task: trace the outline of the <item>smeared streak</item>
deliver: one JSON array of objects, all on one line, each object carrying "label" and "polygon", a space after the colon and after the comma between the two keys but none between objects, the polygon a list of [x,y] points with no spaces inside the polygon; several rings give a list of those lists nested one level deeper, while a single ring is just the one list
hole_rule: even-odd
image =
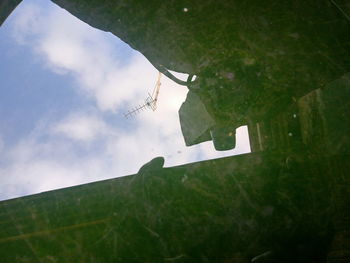
[{"label": "smeared streak", "polygon": [[78,224],[62,227],[50,230],[39,231],[37,232],[24,234],[13,236],[8,237],[1,239],[0,238],[0,243],[10,242],[13,241],[30,238],[33,237],[45,235],[59,232],[63,232],[63,231],[76,229],[93,225],[101,224],[106,222],[109,221],[109,217],[104,219],[98,220],[95,221]]}]

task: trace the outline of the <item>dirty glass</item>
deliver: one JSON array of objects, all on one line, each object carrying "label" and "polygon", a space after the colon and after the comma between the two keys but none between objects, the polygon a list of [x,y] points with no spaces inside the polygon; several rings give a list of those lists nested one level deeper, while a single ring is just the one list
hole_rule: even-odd
[{"label": "dirty glass", "polygon": [[350,116],[350,3],[344,0],[274,1],[199,1],[71,0],[2,0],[0,4],[0,183],[0,248],[1,262],[328,262],[350,262],[349,150]]}]

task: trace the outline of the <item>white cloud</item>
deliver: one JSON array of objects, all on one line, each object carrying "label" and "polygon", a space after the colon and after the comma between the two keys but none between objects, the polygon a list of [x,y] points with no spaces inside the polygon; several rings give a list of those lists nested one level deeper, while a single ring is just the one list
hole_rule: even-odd
[{"label": "white cloud", "polygon": [[11,16],[11,19],[14,15],[14,19],[12,19],[13,35],[18,43],[25,44],[29,35],[37,34],[40,27],[41,22],[41,18],[44,10],[39,7],[38,5],[30,3],[22,3],[19,7],[15,9],[15,10]]},{"label": "white cloud", "polygon": [[88,142],[93,140],[100,136],[104,136],[109,133],[109,129],[104,121],[95,116],[91,116],[82,114],[74,114],[69,116],[65,119],[61,121],[56,124],[50,129],[53,134],[59,134],[71,139]]},{"label": "white cloud", "polygon": [[66,11],[60,8],[50,8],[46,12],[33,4],[28,4],[17,11],[14,26],[14,33],[17,39],[21,39],[21,43],[26,43],[33,48],[38,56],[42,57],[47,66],[57,73],[64,74],[69,74],[77,83],[80,91],[85,95],[94,99],[98,107],[104,111],[116,111],[120,105],[134,99],[141,99],[143,95],[144,87],[153,82],[153,78],[156,74],[156,70],[152,67],[150,63],[142,57],[135,51],[130,59],[131,62],[127,65],[122,65],[120,59],[114,54],[115,50],[114,46],[106,39],[106,33],[100,31],[92,28],[71,15]]}]

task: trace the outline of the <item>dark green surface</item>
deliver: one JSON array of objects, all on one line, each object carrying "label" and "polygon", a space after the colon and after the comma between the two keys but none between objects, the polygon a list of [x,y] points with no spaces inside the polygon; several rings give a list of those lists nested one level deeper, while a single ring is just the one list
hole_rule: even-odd
[{"label": "dark green surface", "polygon": [[[0,203],[1,218],[0,239],[0,250],[2,262],[163,262],[167,259],[181,256],[178,262],[247,262],[251,258],[269,249],[286,262],[323,262],[333,233],[332,220],[334,211],[333,188],[336,182],[329,168],[332,162],[338,163],[349,162],[348,156],[311,160],[306,155],[299,160],[271,153],[251,154],[171,168],[80,186],[7,201]],[[239,256],[241,261],[226,261]]]},{"label": "dark green surface", "polygon": [[263,118],[269,118],[285,108],[289,103],[315,89],[320,88],[350,71],[350,21],[337,7],[350,14],[350,6],[347,0],[331,0],[261,1],[257,0],[241,1],[232,0],[226,1],[207,0],[203,1],[167,1],[153,0],[149,1],[127,0],[112,1],[88,0],[53,0],[58,4],[87,23],[100,29],[111,32],[145,55],[157,67],[162,65],[171,70],[198,75],[197,84],[192,87],[202,99],[208,110],[218,122],[233,122],[237,127],[244,124],[251,119],[258,121]]},{"label": "dark green surface", "polygon": [[22,0],[1,0],[0,3],[0,27],[6,19],[16,7],[21,1]]}]

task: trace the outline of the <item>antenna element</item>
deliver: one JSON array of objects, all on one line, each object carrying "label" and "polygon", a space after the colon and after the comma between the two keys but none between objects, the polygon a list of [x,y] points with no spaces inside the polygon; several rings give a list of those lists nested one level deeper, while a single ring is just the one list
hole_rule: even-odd
[{"label": "antenna element", "polygon": [[124,117],[127,118],[137,115],[139,112],[144,110],[148,108],[152,109],[152,111],[155,111],[157,108],[157,102],[160,88],[161,84],[160,80],[161,76],[161,75],[160,71],[158,75],[157,81],[154,88],[152,92],[152,94],[148,93],[148,97],[145,99],[145,103],[138,106],[130,110],[126,113],[124,113]]}]

